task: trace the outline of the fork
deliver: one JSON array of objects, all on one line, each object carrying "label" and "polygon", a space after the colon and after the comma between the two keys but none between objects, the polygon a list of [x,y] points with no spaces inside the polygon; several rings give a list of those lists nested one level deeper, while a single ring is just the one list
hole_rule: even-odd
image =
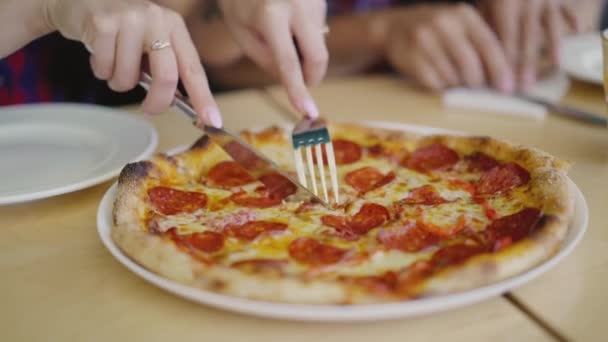
[{"label": "fork", "polygon": [[[339,193],[337,177],[337,171],[333,146],[326,123],[323,119],[315,119],[305,118],[295,125],[292,134],[292,142],[296,169],[299,182],[305,187],[312,191],[315,195],[320,197],[318,189],[313,157],[313,149],[314,149],[321,185],[321,190],[324,200],[328,203],[330,203],[326,178],[323,154],[323,147],[325,151],[327,163],[329,167],[329,173],[334,200],[334,204],[339,204]],[[305,154],[306,160],[306,168],[304,161],[302,154]],[[309,178],[311,187],[308,186],[309,182]]]}]

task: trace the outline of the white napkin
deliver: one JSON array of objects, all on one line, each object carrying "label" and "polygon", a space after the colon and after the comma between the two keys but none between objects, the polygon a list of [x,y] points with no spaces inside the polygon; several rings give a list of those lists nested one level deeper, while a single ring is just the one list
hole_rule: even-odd
[{"label": "white napkin", "polygon": [[[491,113],[521,117],[539,120],[543,120],[547,114],[547,110],[544,106],[503,94],[493,90],[486,89],[453,88],[443,93],[442,99],[445,107],[460,108],[482,110]],[[535,87],[527,92],[528,95],[536,97],[553,102],[558,102],[567,92],[570,86],[569,78],[563,73],[557,72],[546,77],[538,82]]]}]

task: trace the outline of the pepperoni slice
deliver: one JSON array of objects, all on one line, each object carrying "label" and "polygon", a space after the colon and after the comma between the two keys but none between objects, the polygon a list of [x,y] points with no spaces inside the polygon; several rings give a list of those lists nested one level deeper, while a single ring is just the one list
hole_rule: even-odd
[{"label": "pepperoni slice", "polygon": [[390,220],[390,214],[387,208],[381,205],[372,203],[365,203],[361,208],[358,213],[353,216],[350,223],[351,228],[355,232],[361,235],[366,233],[370,230],[377,227],[382,225]]},{"label": "pepperoni slice", "polygon": [[345,177],[345,181],[354,188],[360,192],[365,193],[370,191],[381,187],[389,183],[396,178],[396,174],[392,171],[385,175],[381,173],[377,168],[368,166],[349,172]]},{"label": "pepperoni slice", "polygon": [[223,148],[229,155],[233,157],[233,159],[238,160],[242,164],[249,168],[263,163],[258,157],[249,150],[240,144],[232,140],[231,142],[223,146]]},{"label": "pepperoni slice", "polygon": [[[349,140],[343,139],[336,139],[331,143],[333,144],[335,160],[337,165],[341,165],[350,164],[355,162],[361,159],[362,153],[362,149],[360,145],[356,143]],[[327,157],[325,147],[322,147],[322,153],[323,161],[324,165],[327,165]],[[316,154],[313,154],[313,162],[317,164]]]},{"label": "pepperoni slice", "polygon": [[[351,164],[361,159],[362,153],[362,149],[360,145],[356,143],[349,140],[343,139],[337,139],[333,141],[333,145],[336,162],[337,165]],[[326,158],[324,155],[324,160],[326,163]]]},{"label": "pepperoni slice", "polygon": [[369,290],[382,294],[390,293],[395,294],[401,297],[407,297],[417,294],[412,289],[427,277],[431,275],[433,271],[431,265],[427,261],[421,260],[415,262],[405,269],[398,272],[390,271],[378,276],[353,277],[355,278],[345,279],[350,280],[361,286],[363,286]]},{"label": "pepperoni slice", "polygon": [[401,164],[406,167],[421,172],[426,172],[439,169],[447,168],[457,163],[459,159],[458,154],[453,150],[441,144],[435,144],[422,147],[416,150],[409,156],[403,160]]},{"label": "pepperoni slice", "polygon": [[377,182],[372,190],[375,189],[379,188],[391,182],[396,178],[396,173],[393,171],[391,171],[385,175],[379,182]]},{"label": "pepperoni slice", "polygon": [[526,184],[530,181],[530,173],[525,169],[516,163],[510,161],[510,163],[499,165],[484,173],[476,184],[477,193],[483,195],[489,195],[502,192]]},{"label": "pepperoni slice", "polygon": [[376,183],[377,183],[384,178],[384,175],[378,170],[374,167],[367,166],[350,172],[345,176],[346,183],[350,185],[354,188],[361,192],[366,192],[374,188]]},{"label": "pepperoni slice", "polygon": [[353,279],[355,283],[359,285],[364,287],[370,291],[381,294],[392,293],[396,291],[399,285],[399,274],[393,271],[388,271],[381,275],[377,276],[371,276],[357,277]]},{"label": "pepperoni slice", "polygon": [[465,215],[460,215],[456,223],[450,226],[446,227],[439,226],[429,222],[425,222],[422,216],[420,216],[417,222],[418,226],[422,228],[428,232],[440,237],[444,237],[444,238],[453,236],[466,228],[466,223],[467,223]]},{"label": "pepperoni slice", "polygon": [[499,165],[498,161],[492,157],[482,152],[476,152],[472,154],[465,157],[465,159],[468,163],[468,167],[470,171],[483,172],[487,171]]},{"label": "pepperoni slice", "polygon": [[280,174],[276,173],[272,173],[263,176],[258,179],[265,185],[270,197],[273,198],[277,198],[281,200],[295,193],[297,190],[296,186],[292,183],[286,178]]},{"label": "pepperoni slice", "polygon": [[414,224],[411,224],[403,229],[396,231],[392,231],[384,230],[379,232],[377,239],[381,244],[390,249],[397,249],[411,253],[420,251],[430,246],[435,245],[439,242],[438,237],[418,227]]},{"label": "pepperoni slice", "polygon": [[295,211],[295,213],[298,214],[305,213],[314,209],[318,204],[313,202],[303,202]]},{"label": "pepperoni slice", "polygon": [[369,146],[367,150],[370,155],[378,157],[378,156],[382,156],[385,152],[385,151],[384,147],[380,144],[374,144],[376,145]]},{"label": "pepperoni slice", "polygon": [[202,251],[208,253],[219,251],[223,246],[224,242],[224,238],[221,234],[214,232],[210,231],[206,231],[201,233],[195,233],[187,236],[186,239],[188,245],[194,248]]},{"label": "pepperoni slice", "polygon": [[477,245],[472,245],[458,244],[445,247],[441,249],[434,253],[430,261],[431,265],[436,269],[438,269],[449,266],[459,264],[464,262],[471,257],[477,254],[483,253],[488,251],[484,247]]},{"label": "pepperoni slice", "polygon": [[268,196],[268,194],[260,196],[253,196],[244,192],[237,192],[230,196],[230,200],[239,205],[252,208],[268,208],[282,203],[282,199],[278,197],[272,197]]},{"label": "pepperoni slice", "polygon": [[271,173],[258,178],[265,185],[256,190],[258,195],[253,195],[243,192],[238,192],[230,196],[231,201],[243,206],[257,208],[266,208],[281,204],[284,199],[297,191],[296,186],[283,176],[277,173]]},{"label": "pepperoni slice", "polygon": [[208,231],[186,235],[178,235],[175,228],[171,228],[167,232],[176,243],[204,252],[208,253],[212,253],[218,251],[223,248],[224,242],[224,237],[220,234],[212,231]]},{"label": "pepperoni slice", "polygon": [[332,215],[326,215],[321,218],[322,224],[335,228],[337,235],[348,240],[355,240],[372,229],[380,226],[390,220],[390,214],[388,209],[381,205],[372,203],[367,203],[362,206],[357,214],[350,218],[342,216]]},{"label": "pepperoni slice", "polygon": [[494,250],[498,250],[527,237],[534,232],[534,231],[542,217],[542,213],[539,209],[533,208],[525,208],[517,213],[500,218],[492,222],[487,228],[485,233],[489,243],[494,244]]},{"label": "pepperoni slice", "polygon": [[306,264],[318,266],[319,265],[326,265],[333,264],[341,260],[347,252],[342,249],[329,245],[321,243],[315,239],[307,238],[298,238],[290,243],[288,248],[290,256],[299,262]]},{"label": "pepperoni slice", "polygon": [[467,192],[471,195],[474,196],[476,192],[475,185],[469,182],[459,179],[449,179],[448,181],[448,185],[450,189],[457,190],[463,190]]},{"label": "pepperoni slice", "polygon": [[207,202],[207,198],[206,194],[198,192],[192,192],[184,191],[162,186],[158,186],[148,190],[148,195],[152,203],[157,210],[163,214],[168,215],[173,215],[179,213],[190,213],[206,206]]},{"label": "pepperoni slice", "polygon": [[322,223],[327,226],[333,227],[336,230],[331,234],[338,236],[343,239],[351,241],[357,240],[360,236],[351,227],[349,218],[343,216],[331,215],[326,215],[321,218]]},{"label": "pepperoni slice", "polygon": [[446,203],[448,203],[448,201],[439,195],[439,194],[436,190],[432,185],[427,184],[420,187],[413,189],[410,193],[407,198],[403,199],[401,202],[405,204],[412,205],[436,205]]},{"label": "pepperoni slice", "polygon": [[248,240],[250,241],[254,239],[264,232],[277,231],[282,231],[286,229],[287,225],[283,223],[278,222],[264,221],[251,221],[242,225],[236,226],[230,226],[226,228],[229,234],[243,240]]},{"label": "pepperoni slice", "polygon": [[211,168],[207,176],[213,183],[223,187],[232,187],[241,186],[252,182],[255,180],[244,168],[234,161],[223,161]]},{"label": "pepperoni slice", "polygon": [[332,227],[341,230],[346,230],[350,228],[349,221],[347,217],[334,215],[325,215],[321,217],[321,220],[324,225]]}]

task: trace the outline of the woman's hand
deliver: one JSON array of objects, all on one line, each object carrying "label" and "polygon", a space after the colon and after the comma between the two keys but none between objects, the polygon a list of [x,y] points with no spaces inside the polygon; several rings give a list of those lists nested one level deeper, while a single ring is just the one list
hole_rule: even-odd
[{"label": "woman's hand", "polygon": [[[311,117],[317,117],[319,112],[307,88],[306,84],[313,85],[321,81],[325,74],[328,62],[328,54],[324,38],[324,32],[326,12],[326,1],[320,0],[218,0],[225,20],[237,41],[248,56],[263,69],[278,78],[286,88],[290,100],[299,111]],[[298,54],[298,48],[302,58],[301,64]]]},{"label": "woman's hand", "polygon": [[147,54],[149,66],[153,81],[142,106],[145,113],[156,113],[164,111],[170,106],[180,77],[185,87],[190,99],[202,122],[216,126],[222,126],[220,113],[210,91],[207,79],[192,41],[181,16],[173,11],[144,0],[40,0],[47,2],[45,9],[47,23],[53,30],[57,30],[67,38],[82,41],[92,53],[90,61],[94,73],[97,78],[108,81],[110,88],[116,91],[126,91],[135,87],[140,77],[143,56]]},{"label": "woman's hand", "polygon": [[560,41],[566,33],[579,30],[580,24],[574,11],[564,0],[481,0],[479,5],[493,29],[497,32],[510,64],[517,70],[519,81],[522,88],[528,88],[535,83],[538,71],[537,64],[542,54],[543,49],[547,49],[551,60],[555,66],[559,66],[560,46]]},{"label": "woman's hand", "polygon": [[387,37],[385,45],[388,60],[398,71],[412,78],[424,87],[434,91],[456,86],[480,87],[487,85],[508,93],[514,90],[513,73],[508,63],[504,52],[495,34],[481,17],[476,9],[466,4],[457,5],[438,5],[418,7],[417,9],[403,9],[403,12],[387,13]]}]

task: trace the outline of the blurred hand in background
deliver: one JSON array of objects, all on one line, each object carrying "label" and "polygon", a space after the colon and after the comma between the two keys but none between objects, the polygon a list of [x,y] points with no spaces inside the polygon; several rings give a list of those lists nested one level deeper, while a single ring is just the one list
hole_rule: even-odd
[{"label": "blurred hand in background", "polygon": [[539,70],[539,64],[545,59],[553,66],[559,66],[560,50],[560,41],[566,34],[580,31],[581,25],[572,1],[560,0],[480,0],[479,8],[492,28],[499,37],[502,47],[511,66],[515,70],[519,86],[524,89],[531,87],[536,81]]},{"label": "blurred hand in background", "polygon": [[[602,0],[481,0],[474,6],[467,2],[455,1],[451,3],[397,1],[346,1],[328,0],[330,33],[325,40],[330,57],[327,76],[343,76],[375,70],[377,66],[389,65],[401,74],[427,89],[437,91],[456,86],[479,87],[491,87],[506,93],[514,92],[532,86],[538,77],[559,63],[559,40],[567,33],[577,32],[582,21],[598,22]],[[287,87],[291,100],[300,111],[307,112],[299,103],[308,96],[303,81],[314,84],[324,72],[327,58],[325,47],[321,42],[322,10],[300,9],[295,4],[324,7],[315,2],[276,0],[284,17],[279,24],[285,27],[285,22],[299,18],[295,13],[317,13],[305,31],[314,36],[313,43],[304,43],[292,28],[302,59],[303,67],[293,63],[295,46],[287,42],[286,35],[263,27],[258,19],[258,27],[244,24],[255,20],[244,14],[247,6],[267,6],[269,2],[260,0],[248,2],[223,0],[235,7],[223,6],[223,18],[219,16],[213,20],[201,19],[201,15],[189,16],[188,24],[207,69],[215,83],[226,89],[272,84],[272,74]],[[274,35],[284,35],[280,40],[286,48],[282,55],[268,44]],[[291,60],[290,67],[278,67],[283,60]],[[237,15],[228,15],[228,11],[243,13]],[[259,13],[250,8],[248,13]],[[242,19],[228,19],[234,16]]]},{"label": "blurred hand in background", "polygon": [[504,50],[495,34],[475,8],[467,4],[437,5],[418,8],[407,8],[386,13],[386,36],[385,43],[386,57],[392,66],[403,74],[410,77],[429,90],[436,91],[455,86],[464,86],[473,87],[490,86],[505,92],[513,92],[515,85],[513,71],[508,62]]}]

